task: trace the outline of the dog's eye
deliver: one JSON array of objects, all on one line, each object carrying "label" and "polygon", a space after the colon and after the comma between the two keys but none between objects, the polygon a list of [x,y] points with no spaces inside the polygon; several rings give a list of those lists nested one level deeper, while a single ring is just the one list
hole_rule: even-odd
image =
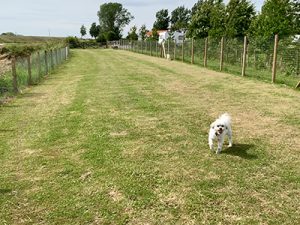
[{"label": "dog's eye", "polygon": [[221,125],[221,127],[224,127],[224,125]]}]

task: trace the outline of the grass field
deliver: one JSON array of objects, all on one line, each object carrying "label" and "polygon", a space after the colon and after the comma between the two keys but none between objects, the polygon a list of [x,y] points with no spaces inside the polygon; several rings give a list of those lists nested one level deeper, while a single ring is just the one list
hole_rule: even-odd
[{"label": "grass field", "polygon": [[[123,51],[111,50],[75,50],[69,60],[40,85],[28,89],[16,99],[0,108],[0,224],[283,224],[298,224],[300,220],[300,173],[299,169],[300,149],[300,92],[292,89],[207,70],[199,67]],[[234,146],[218,155],[210,153],[207,143],[208,126],[217,116],[225,111],[231,114],[233,119]]]},{"label": "grass field", "polygon": [[47,37],[31,36],[13,35],[0,35],[0,43],[14,43],[14,44],[18,43],[22,44],[27,43],[27,44],[40,43],[50,41],[62,41],[66,38],[54,37]]}]

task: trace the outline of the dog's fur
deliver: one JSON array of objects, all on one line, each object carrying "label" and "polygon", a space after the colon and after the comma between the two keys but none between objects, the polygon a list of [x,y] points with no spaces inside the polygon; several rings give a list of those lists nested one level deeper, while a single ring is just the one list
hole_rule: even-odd
[{"label": "dog's fur", "polygon": [[213,142],[216,138],[217,139],[218,145],[216,152],[218,154],[222,151],[222,147],[224,142],[225,136],[227,135],[229,140],[229,144],[228,147],[231,147],[232,145],[232,135],[231,122],[231,118],[228,113],[224,113],[210,125],[209,135],[208,139],[210,150],[213,151]]}]

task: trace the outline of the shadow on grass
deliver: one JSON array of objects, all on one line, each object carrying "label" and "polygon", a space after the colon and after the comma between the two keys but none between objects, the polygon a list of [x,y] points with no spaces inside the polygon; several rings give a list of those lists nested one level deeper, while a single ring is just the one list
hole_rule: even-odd
[{"label": "shadow on grass", "polygon": [[0,134],[2,132],[3,133],[10,132],[14,132],[16,130],[12,129],[0,129]]},{"label": "shadow on grass", "polygon": [[249,154],[247,151],[255,146],[252,144],[234,144],[231,148],[227,148],[226,150],[221,153],[230,155],[234,156],[237,156],[246,159],[253,160],[258,158],[258,156],[253,154]]},{"label": "shadow on grass", "polygon": [[38,95],[38,97],[46,95],[43,93],[25,93],[19,96],[22,97],[29,98],[33,97],[37,97]]},{"label": "shadow on grass", "polygon": [[12,191],[12,189],[1,189],[0,187],[0,194],[5,194],[13,192]]}]

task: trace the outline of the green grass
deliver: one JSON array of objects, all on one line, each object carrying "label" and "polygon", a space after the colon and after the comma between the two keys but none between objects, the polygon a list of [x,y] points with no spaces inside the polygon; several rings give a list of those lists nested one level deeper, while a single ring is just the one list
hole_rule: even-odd
[{"label": "green grass", "polygon": [[[16,99],[0,108],[0,224],[214,224],[296,224],[299,220],[299,121],[299,92],[291,89],[207,70],[194,66],[129,52],[112,50],[75,50],[70,60],[40,85],[29,89]],[[210,154],[207,144],[207,133],[209,125],[219,114],[228,111],[233,116],[234,146],[230,149],[225,148],[221,155]]]},{"label": "green grass", "polygon": [[[246,77],[266,82],[271,84],[272,78],[272,73],[271,68],[268,69],[265,65],[261,68],[255,68],[253,64],[246,66]],[[299,83],[300,76],[295,74],[297,73],[289,74],[278,66],[276,76],[275,83],[288,86],[293,88]],[[132,51],[142,54],[155,56],[156,57],[160,57],[160,50],[159,46],[156,52],[155,43],[156,42],[152,42],[152,53],[150,50],[150,42],[144,42],[142,51],[141,47],[142,47],[141,43],[135,44]],[[240,62],[236,59],[231,58],[234,62],[226,61],[226,57],[224,57],[223,72],[241,76],[242,71],[242,67]],[[221,71],[220,70],[219,50],[214,49],[208,51],[207,68],[217,71]],[[194,64],[203,67],[204,50],[202,45],[196,45],[194,51]],[[185,43],[184,48],[184,53],[183,62],[191,64],[191,43]],[[180,45],[176,47],[175,57],[177,61],[182,61],[182,46]],[[165,45],[167,55],[169,53],[172,60],[174,59],[174,45],[171,44],[168,52],[167,43]],[[130,47],[130,44],[125,46]],[[297,67],[294,64],[293,67]],[[204,43],[201,44],[204,45]]]}]

